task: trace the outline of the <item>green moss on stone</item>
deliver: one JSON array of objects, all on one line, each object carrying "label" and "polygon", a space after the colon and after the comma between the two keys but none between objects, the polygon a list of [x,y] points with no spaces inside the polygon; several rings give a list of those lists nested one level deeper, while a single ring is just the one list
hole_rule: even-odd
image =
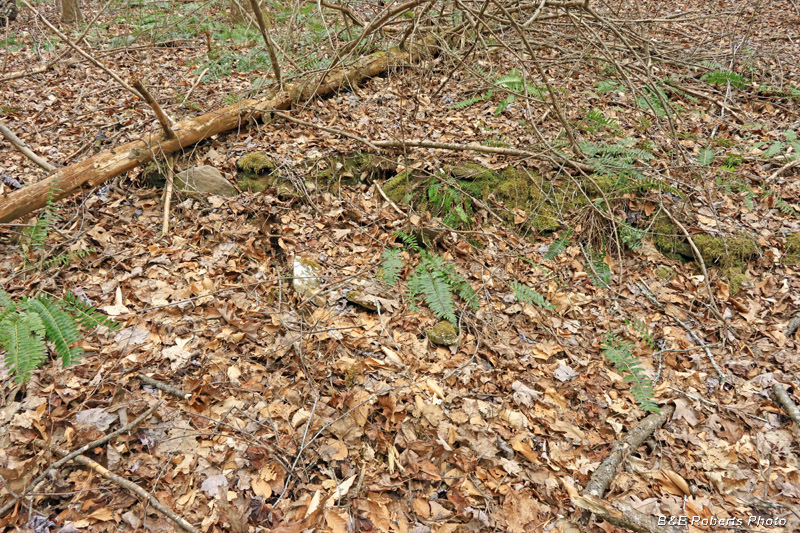
[{"label": "green moss on stone", "polygon": [[693,237],[694,242],[707,265],[718,265],[724,268],[741,268],[746,260],[756,257],[759,252],[759,248],[755,240],[745,235],[738,235],[727,237],[702,234]]},{"label": "green moss on stone", "polygon": [[658,215],[650,227],[654,245],[661,252],[667,257],[673,260],[681,260],[681,258],[692,258],[693,254],[690,246],[683,235],[679,230],[666,215]]},{"label": "green moss on stone", "polygon": [[785,252],[784,263],[788,265],[793,265],[800,264],[800,232],[789,235],[787,238]]},{"label": "green moss on stone", "polygon": [[659,279],[666,280],[670,279],[673,275],[673,270],[669,267],[665,265],[661,265],[655,269],[655,274]]},{"label": "green moss on stone", "polygon": [[403,171],[385,182],[383,186],[383,190],[387,197],[397,204],[403,204],[407,196],[412,190],[412,175],[410,171]]},{"label": "green moss on stone", "polygon": [[237,168],[241,171],[250,174],[260,175],[272,172],[275,168],[275,163],[265,152],[259,151],[246,154],[237,161]]}]

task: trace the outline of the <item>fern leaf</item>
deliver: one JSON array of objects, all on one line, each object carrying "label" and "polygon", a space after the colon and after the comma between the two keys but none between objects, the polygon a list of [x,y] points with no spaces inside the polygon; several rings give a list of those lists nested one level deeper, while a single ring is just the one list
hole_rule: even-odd
[{"label": "fern leaf", "polygon": [[551,311],[556,309],[551,302],[537,291],[513,279],[510,283],[515,297],[517,301],[526,303],[530,305],[536,305],[542,308]]},{"label": "fern leaf", "polygon": [[589,258],[585,263],[585,267],[587,271],[588,277],[592,280],[593,284],[599,287],[606,288],[610,287],[611,271],[602,254],[591,254]]},{"label": "fern leaf", "polygon": [[391,249],[385,249],[382,254],[382,270],[381,277],[385,283],[391,286],[395,285],[399,279],[403,264],[402,258],[400,256],[400,248],[393,248]]},{"label": "fern leaf", "polygon": [[445,279],[434,271],[429,270],[422,265],[417,267],[414,275],[409,281],[409,289],[412,295],[422,295],[426,303],[433,313],[438,318],[447,320],[453,323],[457,322],[455,311],[455,306],[452,293],[448,284]]},{"label": "fern leaf", "polygon": [[624,381],[631,384],[631,394],[643,410],[656,413],[660,411],[654,399],[655,395],[651,380],[645,374],[641,362],[632,352],[633,347],[630,343],[622,341],[618,336],[608,333],[602,347],[603,354],[623,375]]},{"label": "fern leaf", "polygon": [[44,343],[45,328],[40,317],[33,313],[26,313],[15,311],[0,321],[0,348],[6,351],[5,358],[6,366],[12,371],[17,382],[24,383],[28,381],[32,371],[42,364],[46,355],[46,347]]},{"label": "fern leaf", "polygon": [[544,256],[545,259],[550,260],[554,259],[558,255],[564,251],[568,245],[572,233],[572,229],[567,229],[561,233],[561,235],[550,246]]},{"label": "fern leaf", "polygon": [[43,295],[39,295],[35,298],[29,298],[23,303],[28,313],[37,313],[44,325],[47,339],[54,343],[56,353],[62,358],[62,363],[65,368],[75,362],[82,354],[82,349],[78,347],[70,347],[70,345],[79,340],[79,336],[75,321],[68,313],[61,309],[61,304]]},{"label": "fern leaf", "polygon": [[122,326],[110,317],[106,316],[89,304],[82,301],[72,292],[67,292],[64,298],[64,306],[66,311],[70,312],[74,316],[74,320],[82,327],[89,329],[101,326],[105,326],[114,332]]}]

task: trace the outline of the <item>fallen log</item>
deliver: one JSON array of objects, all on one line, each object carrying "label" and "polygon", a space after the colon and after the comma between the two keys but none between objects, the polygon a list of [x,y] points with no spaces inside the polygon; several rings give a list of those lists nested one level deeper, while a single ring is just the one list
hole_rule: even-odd
[{"label": "fallen log", "polygon": [[405,50],[393,48],[385,52],[377,52],[361,58],[351,65],[322,75],[315,75],[296,84],[285,84],[283,89],[275,90],[267,96],[257,99],[250,99],[174,124],[175,139],[167,139],[164,133],[160,132],[95,155],[81,162],[57,170],[45,179],[0,197],[0,222],[9,222],[44,206],[47,202],[48,193],[52,188],[54,201],[69,196],[85,186],[95,187],[111,178],[151,161],[156,155],[173,153],[217,134],[245,125],[250,121],[257,120],[272,110],[282,110],[290,108],[293,103],[329,95],[340,89],[352,87],[365,80],[378,75],[395,66],[416,62],[432,53],[435,48],[435,38],[429,37],[407,46]]}]

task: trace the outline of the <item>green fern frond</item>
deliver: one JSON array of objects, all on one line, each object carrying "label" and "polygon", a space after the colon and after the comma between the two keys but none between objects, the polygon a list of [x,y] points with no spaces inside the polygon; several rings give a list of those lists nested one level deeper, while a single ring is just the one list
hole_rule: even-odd
[{"label": "green fern frond", "polygon": [[82,348],[69,346],[79,340],[79,334],[74,319],[61,308],[61,303],[53,300],[45,295],[40,295],[35,298],[27,298],[23,304],[24,309],[31,313],[38,314],[44,326],[48,340],[53,342],[56,353],[62,358],[62,363],[65,368],[75,362],[82,354]]},{"label": "green fern frond", "polygon": [[394,248],[390,249],[385,249],[382,254],[381,276],[382,280],[390,286],[394,286],[399,279],[401,271],[403,267],[403,262],[400,255],[401,249],[399,248]]},{"label": "green fern frond", "polygon": [[569,243],[572,233],[572,229],[566,228],[560,235],[550,246],[544,256],[545,260],[552,260],[566,249]]},{"label": "green fern frond", "polygon": [[435,316],[441,319],[447,320],[453,323],[457,322],[454,300],[450,287],[443,275],[438,271],[426,269],[424,265],[419,265],[415,270],[414,274],[409,280],[409,291],[412,299],[421,295]]},{"label": "green fern frond", "polygon": [[744,89],[746,85],[746,79],[741,74],[728,70],[715,70],[701,76],[701,80],[712,85],[725,85],[729,82],[731,86],[741,89]]},{"label": "green fern frond", "polygon": [[625,319],[625,323],[631,326],[642,338],[651,348],[655,349],[655,343],[653,335],[645,321],[634,317],[633,319]]},{"label": "green fern frond", "polygon": [[5,358],[6,366],[13,372],[16,382],[23,383],[29,379],[32,371],[42,364],[46,355],[46,347],[44,343],[45,327],[38,314],[15,311],[0,321],[0,348],[6,351]]},{"label": "green fern frond", "polygon": [[593,284],[598,287],[607,288],[610,286],[611,272],[610,268],[604,260],[604,255],[601,253],[591,253],[585,263],[585,267],[588,275]]},{"label": "green fern frond", "polygon": [[460,109],[468,107],[482,101],[487,100],[491,98],[493,94],[493,90],[490,89],[485,93],[481,95],[480,94],[459,102],[457,102],[449,106],[450,109]]},{"label": "green fern frond", "polygon": [[106,327],[113,331],[118,330],[122,325],[110,317],[102,313],[89,304],[82,301],[71,291],[66,293],[63,303],[65,310],[73,315],[75,321],[82,327],[87,329],[91,329],[102,326]]},{"label": "green fern frond", "polygon": [[590,131],[604,127],[610,129],[615,132],[621,131],[619,123],[613,119],[605,117],[603,113],[596,109],[592,109],[586,113],[586,122],[589,127]]},{"label": "green fern frond", "polygon": [[513,279],[510,284],[512,288],[515,297],[517,301],[526,303],[530,305],[536,305],[544,309],[552,311],[556,309],[551,302],[537,291]]},{"label": "green fern frond", "polygon": [[416,235],[407,232],[403,230],[398,230],[395,234],[400,241],[409,249],[415,252],[421,252],[422,250],[421,246],[420,246]]},{"label": "green fern frond", "polygon": [[643,410],[656,413],[660,412],[656,402],[652,382],[646,375],[639,359],[632,352],[633,348],[632,344],[621,340],[618,336],[608,333],[602,346],[603,355],[623,374],[624,381],[631,384],[631,392],[635,400]]}]

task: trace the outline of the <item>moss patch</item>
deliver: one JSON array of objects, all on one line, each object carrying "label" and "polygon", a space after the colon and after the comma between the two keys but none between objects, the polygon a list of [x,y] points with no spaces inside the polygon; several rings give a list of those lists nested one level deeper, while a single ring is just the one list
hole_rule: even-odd
[{"label": "moss patch", "polygon": [[693,259],[693,253],[691,247],[681,232],[666,215],[658,215],[651,225],[650,229],[654,244],[658,250],[671,260],[681,260],[682,258]]},{"label": "moss patch", "polygon": [[[731,294],[735,294],[744,282],[749,279],[745,273],[746,269],[746,262],[758,256],[760,249],[757,243],[752,237],[741,234],[726,237],[706,234],[701,234],[691,237],[707,267],[714,267],[718,269],[721,276],[728,280]],[[695,258],[689,242],[667,216],[659,215],[651,226],[651,230],[655,246],[668,257],[675,260],[682,259],[694,260]]]},{"label": "moss patch", "polygon": [[785,251],[784,263],[788,265],[795,265],[800,264],[800,232],[787,236]]},{"label": "moss patch", "polygon": [[666,280],[671,279],[673,275],[673,272],[671,268],[665,265],[661,265],[655,269],[655,274],[659,279]]},{"label": "moss patch", "polygon": [[382,188],[387,197],[397,204],[403,204],[411,193],[415,186],[415,181],[411,171],[403,171],[385,182]]},{"label": "moss patch", "polygon": [[275,168],[275,163],[265,152],[259,151],[246,154],[237,161],[237,167],[241,173],[247,174],[249,178],[249,175],[261,175],[271,173]]},{"label": "moss patch", "polygon": [[694,242],[707,265],[718,265],[724,269],[733,268],[741,268],[747,260],[754,258],[759,254],[759,248],[755,240],[745,235],[738,235],[727,237],[716,236],[705,234],[693,236]]}]

